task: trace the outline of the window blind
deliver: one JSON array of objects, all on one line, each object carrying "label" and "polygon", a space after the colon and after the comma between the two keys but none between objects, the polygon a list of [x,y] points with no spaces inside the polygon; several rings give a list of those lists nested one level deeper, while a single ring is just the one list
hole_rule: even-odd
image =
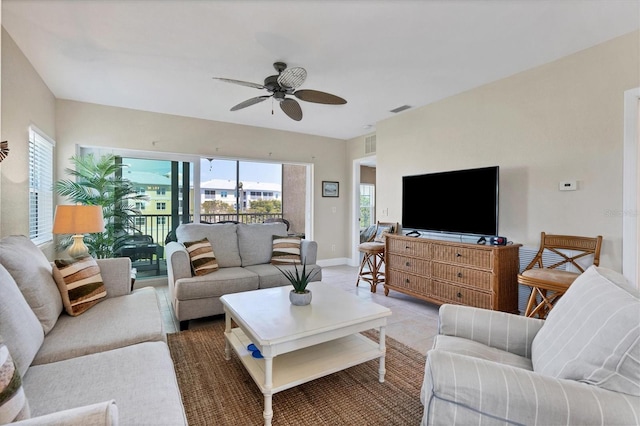
[{"label": "window blind", "polygon": [[52,241],[53,211],[53,150],[54,142],[34,127],[29,127],[29,237],[37,245]]}]

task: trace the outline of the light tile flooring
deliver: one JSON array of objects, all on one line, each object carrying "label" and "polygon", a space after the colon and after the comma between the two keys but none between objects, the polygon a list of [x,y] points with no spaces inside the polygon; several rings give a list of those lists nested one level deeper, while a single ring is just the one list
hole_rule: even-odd
[{"label": "light tile flooring", "polygon": [[[438,306],[391,290],[388,296],[384,295],[383,285],[379,284],[376,293],[370,292],[370,285],[364,281],[360,281],[359,286],[355,285],[358,271],[358,267],[342,266],[323,267],[323,277],[322,282],[354,294],[366,300],[371,300],[392,310],[392,316],[388,319],[387,332],[388,336],[424,354],[431,348],[434,336],[437,332],[437,320]],[[179,326],[172,314],[167,285],[156,286],[160,296],[166,333],[172,333],[179,330]],[[211,318],[190,321],[190,328],[199,327],[211,322]],[[142,280],[136,286],[145,284]]]}]

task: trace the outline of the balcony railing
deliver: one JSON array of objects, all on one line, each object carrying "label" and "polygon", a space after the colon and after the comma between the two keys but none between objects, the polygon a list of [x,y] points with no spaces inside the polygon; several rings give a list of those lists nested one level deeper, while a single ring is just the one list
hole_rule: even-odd
[{"label": "balcony railing", "polygon": [[[151,236],[156,244],[163,246],[165,245],[165,240],[169,233],[173,229],[171,215],[166,214],[141,214],[134,217],[135,229],[128,230],[130,234],[141,234]],[[215,223],[227,221],[235,221],[248,224],[255,223],[263,223],[266,219],[273,218],[282,218],[282,213],[242,213],[238,214],[232,213],[226,213],[222,214],[215,213],[211,214],[200,214],[200,222]],[[189,222],[193,222],[193,215],[190,215]]]}]

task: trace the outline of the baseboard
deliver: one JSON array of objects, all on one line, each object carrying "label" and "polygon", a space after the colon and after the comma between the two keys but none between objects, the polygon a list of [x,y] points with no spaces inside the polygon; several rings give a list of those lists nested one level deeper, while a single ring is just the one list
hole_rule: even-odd
[{"label": "baseboard", "polygon": [[349,258],[331,258],[333,259],[329,259],[317,260],[317,264],[322,267],[336,266],[343,265],[349,265]]}]

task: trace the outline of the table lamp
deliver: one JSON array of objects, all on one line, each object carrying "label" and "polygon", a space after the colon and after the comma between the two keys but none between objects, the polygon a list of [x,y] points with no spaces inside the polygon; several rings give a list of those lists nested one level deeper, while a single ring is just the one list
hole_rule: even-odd
[{"label": "table lamp", "polygon": [[79,258],[88,255],[89,251],[83,240],[85,233],[96,233],[104,231],[104,223],[102,207],[94,205],[58,205],[56,208],[53,230],[53,234],[72,234],[73,243],[68,250],[69,255],[74,258]]}]

